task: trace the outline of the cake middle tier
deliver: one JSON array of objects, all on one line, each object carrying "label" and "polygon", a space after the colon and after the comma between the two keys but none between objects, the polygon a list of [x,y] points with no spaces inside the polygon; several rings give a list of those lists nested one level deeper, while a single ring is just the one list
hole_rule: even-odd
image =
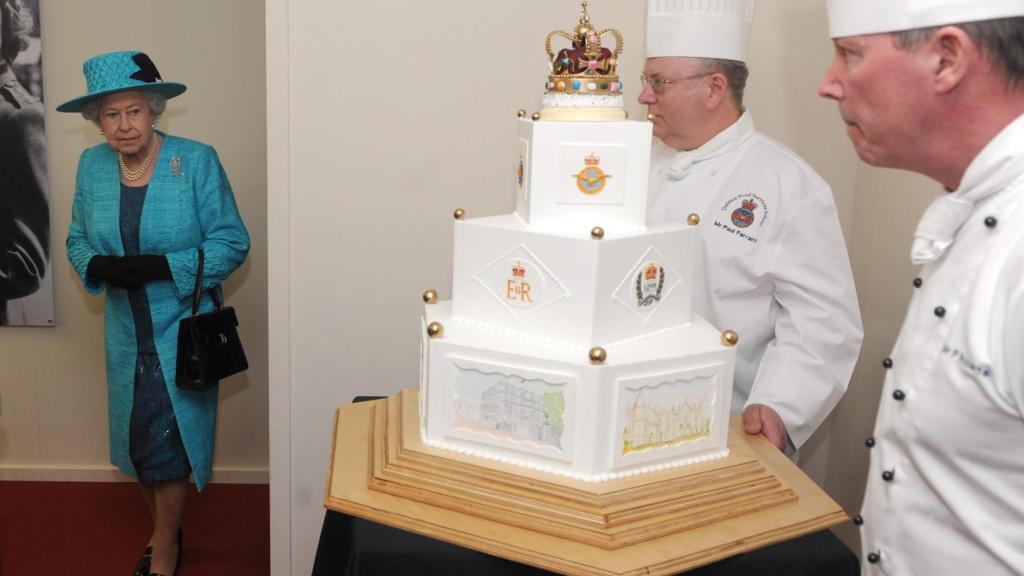
[{"label": "cake middle tier", "polygon": [[670,223],[652,223],[644,233],[602,237],[559,234],[532,229],[514,214],[455,221],[452,310],[458,320],[477,324],[481,328],[527,337],[557,346],[579,349],[601,346],[607,349],[685,325],[690,320],[696,233],[695,227]]}]

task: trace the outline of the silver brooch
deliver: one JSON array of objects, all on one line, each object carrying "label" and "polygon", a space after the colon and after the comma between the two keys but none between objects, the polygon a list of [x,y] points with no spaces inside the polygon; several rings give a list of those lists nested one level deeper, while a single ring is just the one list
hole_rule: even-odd
[{"label": "silver brooch", "polygon": [[171,171],[174,176],[179,177],[183,175],[181,171],[181,160],[179,156],[175,156],[171,159],[170,166]]}]

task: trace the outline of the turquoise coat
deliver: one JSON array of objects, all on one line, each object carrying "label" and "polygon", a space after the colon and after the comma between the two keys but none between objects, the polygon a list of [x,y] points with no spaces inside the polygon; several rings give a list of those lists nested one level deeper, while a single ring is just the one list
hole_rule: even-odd
[{"label": "turquoise coat", "polygon": [[[218,388],[204,392],[178,390],[175,384],[178,322],[190,314],[199,246],[205,250],[204,290],[221,284],[245,259],[250,245],[248,233],[238,213],[232,190],[215,150],[206,144],[162,134],[164,138],[147,192],[140,226],[140,254],[165,254],[174,279],[146,283],[155,343],[167,388],[198,490],[202,490],[211,475]],[[108,390],[110,453],[112,463],[128,475],[138,478],[129,456],[129,431],[137,354],[135,327],[126,290],[88,280],[85,273],[91,257],[98,255],[124,255],[119,223],[120,205],[120,177],[116,153],[105,143],[85,150],[79,159],[75,196],[67,242],[68,257],[88,293],[96,296],[105,290],[104,329]],[[208,292],[203,292],[201,311],[214,309]]]}]

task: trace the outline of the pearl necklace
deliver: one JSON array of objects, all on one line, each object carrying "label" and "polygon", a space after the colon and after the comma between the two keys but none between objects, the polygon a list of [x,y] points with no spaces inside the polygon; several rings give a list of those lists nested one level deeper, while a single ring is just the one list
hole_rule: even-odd
[{"label": "pearl necklace", "polygon": [[148,170],[154,158],[156,149],[156,136],[154,135],[147,154],[139,168],[133,171],[128,168],[121,152],[116,153],[121,173],[125,180],[132,182],[142,178]]}]

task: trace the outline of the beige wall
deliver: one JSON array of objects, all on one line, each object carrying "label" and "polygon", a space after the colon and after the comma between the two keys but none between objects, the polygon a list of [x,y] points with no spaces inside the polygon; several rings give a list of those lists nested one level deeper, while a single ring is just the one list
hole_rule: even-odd
[{"label": "beige wall", "polygon": [[[506,180],[515,143],[514,110],[537,108],[546,68],[542,39],[549,31],[574,24],[579,4],[570,0],[525,0],[513,3],[448,0],[444,2],[352,3],[266,0],[266,37],[262,4],[249,0],[114,1],[43,0],[43,17],[57,328],[0,328],[0,478],[109,478],[99,298],[85,296],[62,255],[77,156],[101,137],[79,117],[52,113],[53,105],[82,91],[81,60],[91,54],[134,46],[149,51],[166,77],[186,82],[191,90],[170,105],[160,127],[218,147],[254,242],[249,261],[228,284],[228,298],[240,311],[251,369],[223,385],[215,478],[261,479],[267,466],[267,397],[269,380],[274,574],[309,573],[318,534],[333,408],[359,394],[386,394],[415,385],[421,291],[429,287],[450,292],[451,209],[462,206],[473,216],[510,212],[514,200]],[[832,185],[852,256],[868,339],[849,393],[826,426],[803,451],[800,463],[853,514],[859,506],[867,458],[862,441],[873,425],[881,381],[880,362],[894,342],[915,274],[906,257],[914,220],[938,188],[918,177],[859,165],[832,104],[818,99],[813,90],[830,57],[823,3],[818,0],[760,2],[751,55],[752,76],[747,98],[758,128],[800,152]],[[643,115],[635,100],[642,61],[643,2],[591,1],[595,23],[619,27],[628,41],[621,67],[632,117]]]},{"label": "beige wall", "polygon": [[[416,386],[422,292],[430,287],[450,296],[453,208],[463,207],[471,217],[510,212],[515,204],[510,178],[516,146],[516,109],[538,110],[547,72],[544,38],[550,31],[575,25],[580,5],[573,1],[529,0],[499,3],[468,0],[336,3],[268,0],[268,72],[270,240],[272,555],[273,574],[309,574],[323,513],[323,494],[334,409],[360,394],[381,395]],[[630,100],[635,100],[641,66],[644,14],[641,2],[592,2],[597,25],[619,27],[629,43],[621,64]],[[631,101],[630,112],[637,118],[641,108]]]},{"label": "beige wall", "polygon": [[[910,241],[919,215],[940,190],[936,183],[906,172],[873,168],[859,161],[847,137],[835,103],[816,96],[816,87],[832,56],[824,4],[818,0],[788,0],[784,2],[759,2],[752,42],[749,100],[758,128],[792,147],[812,165],[832,186],[850,254],[866,334],[859,362],[844,398],[827,421],[801,451],[799,464],[852,515],[859,513],[869,457],[864,441],[873,429],[883,377],[882,363],[894,344],[913,290],[911,283],[917,269],[909,261]],[[835,530],[855,551],[859,546],[859,537],[851,523]]]},{"label": "beige wall", "polygon": [[[828,37],[824,7],[819,0],[788,0],[784,2],[759,2],[757,9],[749,59],[751,74],[745,99],[758,129],[789,146],[808,161],[831,185],[848,247],[852,251],[854,193],[857,167],[856,157],[845,135],[845,130],[835,111],[835,105],[816,96],[816,86],[831,57],[831,42]],[[807,473],[824,486],[833,426],[827,420],[819,430],[802,448],[799,463]]]},{"label": "beige wall", "polygon": [[[870,167],[859,161],[847,137],[835,103],[815,96],[816,87],[832,56],[824,4],[817,0],[788,0],[784,2],[759,2],[753,36],[749,100],[758,128],[788,144],[811,163],[832,186],[850,254],[866,335],[859,362],[844,398],[827,421],[801,451],[799,464],[852,515],[859,513],[870,454],[863,442],[873,429],[883,377],[882,362],[894,344],[913,290],[912,281],[918,269],[909,262],[910,243],[918,217],[940,190],[939,184],[912,173]],[[860,546],[857,531],[850,523],[835,530],[854,550]]]},{"label": "beige wall", "polygon": [[[883,359],[889,356],[903,321],[913,290],[912,283],[918,269],[909,259],[911,241],[918,219],[931,200],[942,192],[940,185],[919,175],[901,171],[875,168],[859,163],[856,177],[856,199],[853,216],[853,238],[850,246],[866,335],[859,362],[848,392],[833,414],[831,442],[825,488],[853,516],[860,510],[867,473],[869,454],[864,442],[873,430],[884,376]],[[860,546],[857,531],[850,523],[836,530],[852,547]]]},{"label": "beige wall", "polygon": [[186,83],[190,90],[170,103],[158,127],[171,133],[204,141],[216,147],[234,188],[239,207],[253,240],[248,262],[227,282],[227,301],[237,308],[251,368],[245,375],[222,383],[214,481],[267,482],[268,454],[266,296],[266,186],[264,12],[262,4],[248,0],[181,0],[171,3],[152,0],[42,0],[42,14],[45,102],[51,193],[52,242],[56,328],[0,328],[0,479],[58,479],[109,480],[118,477],[109,466],[102,328],[102,299],[86,295],[67,263],[64,241],[69,221],[77,158],[83,149],[103,141],[96,128],[77,115],[55,113],[56,104],[85,92],[81,63],[88,56],[114,50],[139,49],[150,53],[164,77]]},{"label": "beige wall", "polygon": [[[507,180],[515,147],[515,110],[537,110],[547,69],[542,39],[552,30],[574,25],[580,5],[572,0],[525,0],[514,3],[450,0],[443,2],[344,3],[268,0],[268,72],[270,291],[272,528],[274,574],[309,573],[322,515],[323,488],[334,408],[360,394],[387,394],[416,385],[421,291],[429,287],[450,295],[452,239],[451,210],[461,206],[473,217],[510,212],[514,197]],[[890,217],[892,226],[869,230],[875,210],[888,208],[883,197],[864,205],[857,194],[890,188],[887,175],[860,167],[833,104],[816,97],[816,85],[832,54],[821,0],[789,0],[759,3],[750,64],[753,70],[747,100],[757,127],[800,152],[833,186],[840,217],[858,272],[862,306],[874,316],[875,305],[898,308],[892,301],[897,285],[873,284],[883,265],[900,260],[905,240],[896,228],[906,217]],[[858,505],[865,462],[845,453],[859,448],[877,401],[876,373],[861,368],[842,407],[802,451],[801,465],[853,512]],[[620,28],[628,44],[620,66],[632,118],[642,117],[643,111],[635,102],[643,56],[644,2],[591,1],[595,24]],[[869,325],[871,347],[890,341],[897,322],[889,310]],[[883,262],[874,257],[887,249],[895,255]],[[873,347],[866,356],[874,367]]]}]

